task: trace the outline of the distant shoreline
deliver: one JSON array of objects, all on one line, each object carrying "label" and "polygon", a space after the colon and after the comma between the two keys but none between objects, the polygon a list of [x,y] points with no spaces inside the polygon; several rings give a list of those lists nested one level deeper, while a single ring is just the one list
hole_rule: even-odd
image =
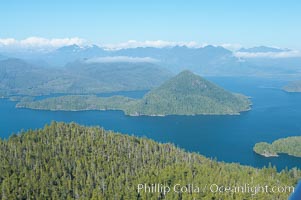
[{"label": "distant shoreline", "polygon": [[22,109],[35,110],[43,111],[60,112],[58,111],[67,112],[75,112],[94,111],[118,111],[122,112],[125,116],[136,117],[142,116],[157,117],[177,116],[237,116],[241,115],[241,113],[251,111],[252,110],[251,108],[244,111],[241,111],[240,113],[222,114],[212,114],[212,113],[196,114],[155,114],[150,115],[144,114],[126,114],[123,110],[117,109],[69,109],[71,110],[65,109],[57,109],[31,108],[23,106],[18,106],[17,103],[15,107],[18,109]]},{"label": "distant shoreline", "polygon": [[273,157],[279,157],[279,155],[278,154],[266,153],[259,153],[254,150],[252,151],[258,155],[268,158]]}]

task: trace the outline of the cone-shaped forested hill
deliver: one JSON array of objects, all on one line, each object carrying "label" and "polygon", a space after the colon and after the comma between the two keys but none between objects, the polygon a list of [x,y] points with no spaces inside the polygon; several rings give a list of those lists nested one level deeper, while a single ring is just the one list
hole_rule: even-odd
[{"label": "cone-shaped forested hill", "polygon": [[250,110],[250,102],[248,98],[242,95],[229,92],[205,79],[189,71],[184,71],[164,83],[159,87],[146,94],[137,106],[136,110],[138,115],[186,115],[209,114],[215,115],[222,114],[237,114],[242,111]]}]

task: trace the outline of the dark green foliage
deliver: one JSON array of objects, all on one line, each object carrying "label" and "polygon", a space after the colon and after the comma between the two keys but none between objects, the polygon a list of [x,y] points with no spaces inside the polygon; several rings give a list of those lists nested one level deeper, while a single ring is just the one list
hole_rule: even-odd
[{"label": "dark green foliage", "polygon": [[237,193],[233,194],[219,193],[213,194],[208,189],[197,193],[183,193],[179,194],[171,192],[165,196],[159,193],[137,193],[137,184],[151,184],[158,183],[172,186],[179,183],[183,185],[190,184],[201,186],[206,184],[233,185],[238,185],[247,183],[274,186],[295,185],[301,174],[297,169],[277,173],[275,168],[256,169],[235,164],[227,164],[214,161],[195,153],[188,153],[170,144],[161,144],[148,139],[140,138],[114,133],[95,127],[83,127],[73,123],[69,124],[53,122],[50,126],[46,125],[44,129],[13,135],[6,141],[0,140],[0,198],[5,199],[105,199],[109,200],[116,199],[130,200],[135,199],[224,199],[260,199],[264,200],[277,199],[287,199],[289,193],[258,193],[255,197],[248,193]]},{"label": "dark green foliage", "polygon": [[184,71],[157,88],[152,90],[139,100],[118,96],[107,98],[103,98],[89,95],[81,96],[66,96],[46,99],[39,101],[23,101],[17,104],[17,107],[23,107],[35,109],[58,110],[122,110],[129,115],[195,115],[202,114],[207,115],[238,114],[243,111],[250,109],[250,102],[248,98],[239,94],[233,94],[198,76],[188,71]]},{"label": "dark green foliage", "polygon": [[254,147],[254,151],[259,154],[266,156],[277,156],[277,153],[285,153],[293,156],[300,157],[301,157],[301,136],[297,136],[295,137],[291,137],[279,139],[275,141],[271,144],[264,142],[257,143]]}]

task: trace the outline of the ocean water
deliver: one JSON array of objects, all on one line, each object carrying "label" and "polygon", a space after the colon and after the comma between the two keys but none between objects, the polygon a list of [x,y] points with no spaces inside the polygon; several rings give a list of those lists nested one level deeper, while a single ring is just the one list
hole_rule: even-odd
[{"label": "ocean water", "polygon": [[[276,166],[278,170],[295,167],[301,168],[301,158],[285,155],[275,158],[265,158],[254,153],[252,149],[255,143],[262,141],[271,142],[277,139],[290,136],[301,136],[301,94],[292,94],[276,89],[283,85],[286,81],[268,79],[248,78],[235,78],[207,77],[212,81],[225,88],[232,91],[241,93],[251,97],[253,103],[251,111],[245,112],[238,116],[176,116],[156,117],[142,116],[136,117],[126,116],[120,111],[81,111],[77,112],[59,111],[42,111],[26,109],[15,109],[15,102],[11,102],[6,99],[0,99],[0,137],[6,139],[13,133],[17,133],[23,130],[41,128],[47,123],[53,121],[76,122],[83,125],[94,126],[94,125],[101,126],[107,129],[123,133],[150,138],[160,142],[170,142],[188,151],[198,152],[203,155],[222,161],[229,162],[233,162],[256,167],[268,166],[270,164]],[[98,95],[101,96],[122,95],[137,98],[142,97],[146,91],[139,91],[135,92],[126,92]]]}]

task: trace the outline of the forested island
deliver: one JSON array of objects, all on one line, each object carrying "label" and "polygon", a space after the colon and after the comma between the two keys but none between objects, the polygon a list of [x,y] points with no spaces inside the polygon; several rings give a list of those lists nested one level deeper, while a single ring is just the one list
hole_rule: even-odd
[{"label": "forested island", "polygon": [[294,81],[283,87],[282,89],[287,92],[301,92],[301,82],[300,80],[298,81]]},{"label": "forested island", "polygon": [[189,71],[183,71],[176,76],[165,82],[160,86],[150,91],[141,99],[135,99],[119,96],[108,97],[106,98],[93,95],[71,95],[44,99],[39,101],[27,100],[22,101],[17,104],[17,107],[22,107],[34,109],[53,110],[66,110],[70,111],[89,110],[122,110],[125,114],[134,116],[147,115],[154,116],[177,115],[220,115],[231,114],[229,115],[239,114],[240,112],[249,110],[251,102],[247,97],[240,94],[236,94],[229,92],[218,86]]},{"label": "forested island", "polygon": [[291,137],[279,139],[270,144],[265,142],[256,143],[253,149],[255,152],[263,156],[268,157],[273,157],[278,156],[279,153],[284,153],[293,156],[297,157],[301,157],[301,136],[294,136],[296,137]]},{"label": "forested island", "polygon": [[[149,139],[119,134],[96,127],[84,127],[73,123],[69,124],[54,122],[50,125],[46,125],[42,130],[31,130],[18,134],[14,134],[7,140],[0,140],[0,198],[5,199],[225,199],[253,199],[252,193],[245,192],[229,193],[213,193],[208,188],[197,192],[170,192],[165,194],[161,192],[137,192],[137,184],[160,184],[171,186],[178,184],[185,186],[192,184],[201,187],[206,185],[215,184],[227,186],[238,186],[247,183],[252,185],[285,186],[294,186],[301,177],[301,172],[295,168],[277,173],[276,168],[270,167],[261,169],[233,164],[228,164],[214,161],[196,153],[190,153],[176,147],[172,144],[162,144]],[[256,199],[287,199],[290,193],[270,193],[260,192],[256,194]]]}]

